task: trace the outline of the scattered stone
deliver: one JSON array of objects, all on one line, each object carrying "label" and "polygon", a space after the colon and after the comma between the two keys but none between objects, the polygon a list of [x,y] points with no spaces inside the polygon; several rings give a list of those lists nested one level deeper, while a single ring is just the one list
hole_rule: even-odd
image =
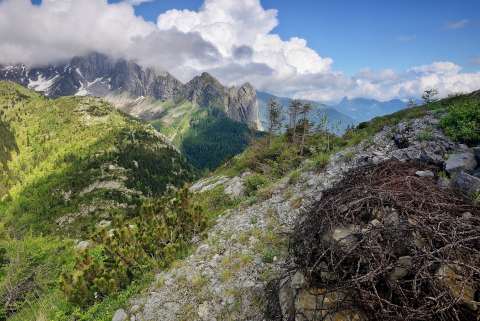
[{"label": "scattered stone", "polygon": [[350,246],[359,240],[358,239],[358,238],[355,234],[359,231],[358,227],[354,226],[355,225],[350,225],[350,226],[338,228],[334,229],[330,238],[342,245],[346,246]]},{"label": "scattered stone", "polygon": [[112,321],[124,321],[128,320],[128,316],[124,309],[120,309],[116,311],[113,317]]},{"label": "scattered stone", "polygon": [[97,228],[101,228],[100,229],[109,227],[110,225],[111,227],[111,221],[107,220],[102,220],[97,224]]},{"label": "scattered stone", "polygon": [[417,176],[422,177],[434,177],[434,173],[432,171],[428,170],[424,171],[417,171],[416,174]]},{"label": "scattered stone", "polygon": [[473,217],[472,213],[468,212],[466,212],[462,214],[462,218],[466,220],[468,220],[472,218]]},{"label": "scattered stone", "polygon": [[399,225],[400,223],[400,218],[398,212],[395,210],[393,210],[385,216],[384,222],[386,225],[395,226]]},{"label": "scattered stone", "polygon": [[78,243],[75,247],[76,250],[79,251],[84,251],[88,248],[90,247],[90,242],[85,240],[83,241],[78,242]]},{"label": "scattered stone", "polygon": [[470,151],[465,151],[467,152],[453,154],[449,155],[449,156],[446,162],[445,168],[448,173],[453,174],[463,171],[468,171],[466,172],[472,171],[476,168],[477,164],[474,154]]},{"label": "scattered stone", "polygon": [[197,249],[196,254],[199,255],[203,255],[207,253],[209,249],[209,245],[207,244],[204,244],[200,245]]},{"label": "scattered stone", "polygon": [[297,270],[293,277],[292,276],[291,285],[293,289],[299,289],[305,286],[306,283],[304,274],[300,271]]},{"label": "scattered stone", "polygon": [[412,257],[408,256],[404,256],[399,258],[396,264],[394,269],[389,275],[389,279],[392,281],[400,280],[401,279],[408,275],[409,271],[412,266]]}]

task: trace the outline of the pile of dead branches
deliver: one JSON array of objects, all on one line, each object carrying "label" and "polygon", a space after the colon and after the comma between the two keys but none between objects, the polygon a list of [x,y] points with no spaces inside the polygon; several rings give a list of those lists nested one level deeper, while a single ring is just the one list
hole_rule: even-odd
[{"label": "pile of dead branches", "polygon": [[480,209],[464,196],[451,189],[439,188],[436,177],[420,177],[415,172],[429,170],[436,173],[438,169],[427,165],[390,161],[382,164],[363,167],[350,172],[343,181],[324,193],[323,197],[302,218],[295,229],[291,244],[291,251],[297,266],[305,274],[310,287],[340,293],[348,293],[337,306],[338,310],[353,309],[361,311],[368,320],[443,320],[478,320],[480,306],[479,302],[480,280]]}]

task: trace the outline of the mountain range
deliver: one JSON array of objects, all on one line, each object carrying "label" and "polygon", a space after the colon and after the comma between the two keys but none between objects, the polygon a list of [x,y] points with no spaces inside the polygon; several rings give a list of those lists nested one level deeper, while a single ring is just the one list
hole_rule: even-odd
[{"label": "mountain range", "polygon": [[134,62],[123,59],[115,59],[99,53],[93,53],[82,57],[75,57],[68,62],[39,68],[29,68],[25,65],[19,65],[0,67],[0,79],[12,81],[34,90],[43,92],[47,97],[74,96],[94,96],[103,97],[116,103],[117,107],[126,109],[143,119],[153,119],[162,112],[162,108],[131,108],[142,103],[146,97],[163,102],[170,101],[178,102],[188,101],[202,107],[220,107],[229,118],[256,127],[257,115],[257,108],[255,96],[255,89],[247,83],[239,87],[225,87],[217,80],[207,73],[201,75],[184,84],[167,72],[158,72],[151,68],[144,68]]},{"label": "mountain range", "polygon": [[[203,73],[184,84],[169,73],[142,66],[131,60],[116,59],[100,53],[92,53],[87,55],[73,58],[69,61],[42,67],[31,68],[23,64],[7,66],[0,66],[0,79],[14,82],[52,98],[64,96],[93,96],[102,97],[127,114],[151,123],[159,131],[164,134],[199,168],[214,168],[229,158],[245,149],[251,139],[266,127],[268,120],[268,102],[274,98],[281,103],[286,114],[291,98],[279,97],[256,90],[249,82],[239,86],[228,87],[221,84],[218,80],[208,73]],[[310,118],[313,123],[318,124],[321,119],[327,119],[329,130],[338,134],[342,133],[349,127],[377,116],[388,114],[404,107],[405,103],[399,100],[384,102],[362,98],[350,99],[346,98],[336,105],[327,105],[320,102],[308,101],[313,107]]]}]

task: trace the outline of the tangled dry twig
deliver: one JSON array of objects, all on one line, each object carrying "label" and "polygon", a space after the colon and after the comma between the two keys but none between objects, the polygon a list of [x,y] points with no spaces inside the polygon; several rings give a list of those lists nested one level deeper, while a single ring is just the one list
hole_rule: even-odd
[{"label": "tangled dry twig", "polygon": [[440,188],[433,177],[418,177],[415,173],[420,170],[439,170],[427,165],[390,161],[382,164],[363,167],[350,172],[345,179],[333,188],[325,192],[321,200],[314,204],[310,212],[305,214],[297,225],[291,243],[291,252],[298,267],[306,275],[311,287],[338,293],[348,293],[336,307],[337,311],[354,308],[362,312],[368,320],[440,320],[477,320],[480,283],[480,209],[463,196],[453,190]]}]

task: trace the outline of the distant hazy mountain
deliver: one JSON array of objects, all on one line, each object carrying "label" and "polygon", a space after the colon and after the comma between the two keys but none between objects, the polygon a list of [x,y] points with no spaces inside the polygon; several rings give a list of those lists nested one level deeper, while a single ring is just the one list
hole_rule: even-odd
[{"label": "distant hazy mountain", "polygon": [[347,115],[355,120],[355,121],[360,122],[367,121],[375,117],[393,113],[402,109],[406,107],[406,103],[404,101],[397,99],[392,100],[383,102],[376,100],[372,99],[360,98],[349,99],[346,97],[336,105],[331,106],[340,112]]},{"label": "distant hazy mountain", "polygon": [[[309,119],[315,124],[319,123],[322,117],[326,116],[330,130],[339,134],[343,133],[348,126],[356,125],[357,121],[343,113],[331,107],[321,103],[312,101],[303,100],[312,104],[313,108]],[[284,97],[279,97],[263,92],[257,92],[257,98],[259,109],[259,117],[263,128],[267,128],[268,124],[268,104],[271,99],[275,99],[284,107],[284,123],[287,124],[288,120],[288,107],[292,99]]]}]

